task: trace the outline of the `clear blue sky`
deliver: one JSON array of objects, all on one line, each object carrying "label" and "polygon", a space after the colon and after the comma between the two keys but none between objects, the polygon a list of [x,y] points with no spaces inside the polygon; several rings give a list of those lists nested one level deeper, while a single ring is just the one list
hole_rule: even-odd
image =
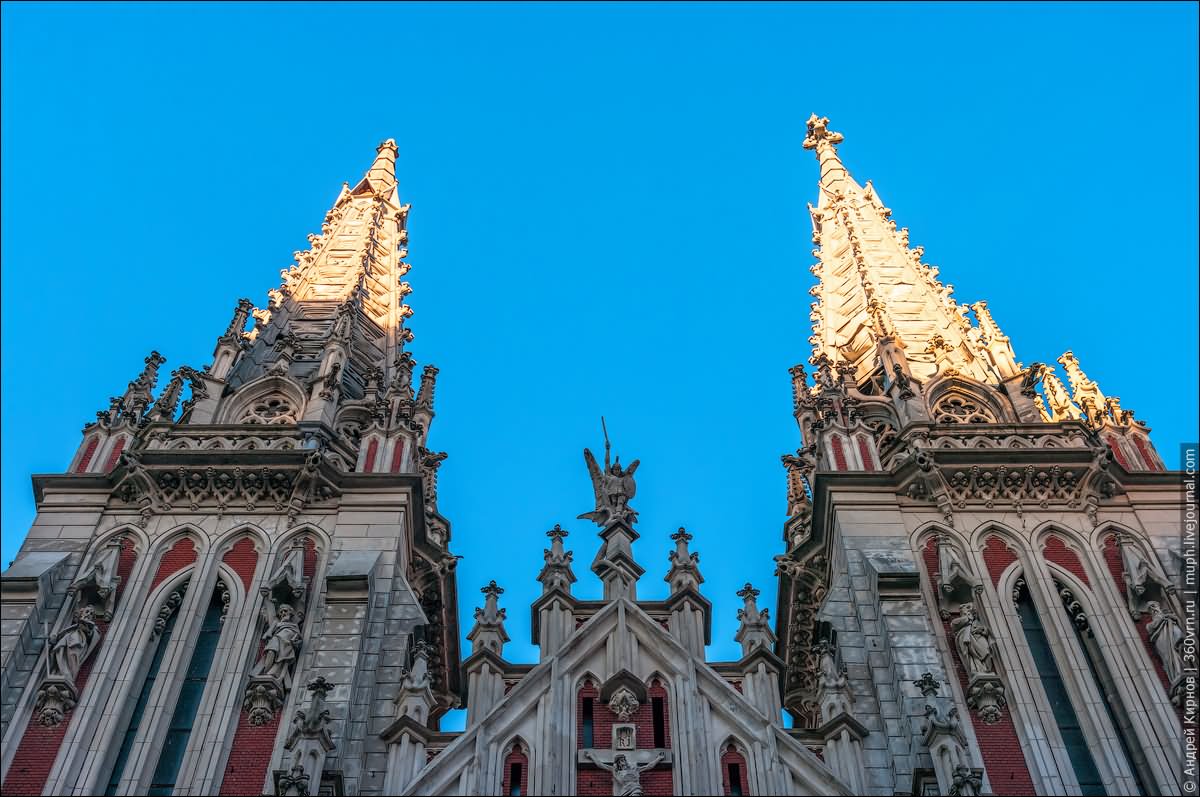
[{"label": "clear blue sky", "polygon": [[547,529],[562,522],[576,553],[577,595],[598,596],[600,587],[587,567],[599,543],[593,526],[574,517],[593,506],[581,448],[601,446],[601,413],[624,461],[639,457],[641,595],[664,596],[668,534],[687,525],[715,606],[713,655],[735,658],[736,589],[749,579],[774,607],[773,556],[781,551],[786,489],[779,456],[797,447],[787,367],[809,357],[810,224],[804,204],[815,199],[816,159],[800,146],[810,112],[830,116],[850,172],[874,185],[963,302],[986,298],[1023,362],[1050,361],[1072,347],[1087,373],[1149,424],[1168,464],[1196,433],[1197,5],[937,5],[71,5],[3,5],[3,565],[14,556],[33,516],[29,474],[64,470],[88,420],[131,380],[152,348],[168,357],[167,368],[205,365],[240,295],[260,303],[346,181],[359,179],[383,137],[398,139],[401,197],[410,203],[414,356],[442,367],[431,444],[451,454],[441,471],[441,509],[452,520],[464,630],[489,578],[505,586],[511,661],[534,660],[528,620]]}]

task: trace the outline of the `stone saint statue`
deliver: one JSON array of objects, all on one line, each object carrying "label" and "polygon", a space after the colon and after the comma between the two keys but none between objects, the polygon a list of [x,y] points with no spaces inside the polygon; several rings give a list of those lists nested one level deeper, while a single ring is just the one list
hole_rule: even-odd
[{"label": "stone saint statue", "polygon": [[618,520],[630,525],[637,520],[637,513],[628,505],[637,491],[633,476],[640,463],[639,459],[635,460],[626,468],[622,468],[618,456],[615,462],[610,462],[610,451],[611,447],[605,427],[605,462],[602,470],[593,454],[585,448],[584,455],[595,493],[596,507],[592,512],[579,515],[579,519],[590,519],[603,528]]},{"label": "stone saint statue", "polygon": [[63,679],[73,684],[82,666],[99,642],[100,633],[95,621],[95,609],[89,605],[85,605],[74,612],[74,622],[59,632],[51,638],[51,647],[48,663],[48,671],[50,676]]},{"label": "stone saint statue", "polygon": [[1184,637],[1178,618],[1172,613],[1163,609],[1160,603],[1152,601],[1147,604],[1150,620],[1146,627],[1150,641],[1162,664],[1172,688],[1183,675],[1183,661],[1182,648]]},{"label": "stone saint statue", "polygon": [[955,644],[961,660],[969,675],[994,674],[995,670],[992,662],[991,635],[990,631],[976,616],[973,604],[965,603],[960,606],[961,615],[952,621],[951,627],[955,635]]},{"label": "stone saint statue", "polygon": [[266,629],[262,637],[265,644],[262,655],[255,670],[255,675],[273,678],[287,686],[292,662],[296,659],[302,636],[298,613],[291,605],[283,603],[276,609],[273,601],[267,599],[264,603],[263,614],[266,621]]},{"label": "stone saint statue", "polygon": [[642,772],[655,766],[663,757],[663,753],[659,752],[642,764],[630,762],[627,756],[620,754],[616,755],[610,764],[593,754],[592,750],[585,750],[584,755],[596,765],[613,774],[613,796],[618,797],[644,795],[644,791],[640,782],[640,776]]}]

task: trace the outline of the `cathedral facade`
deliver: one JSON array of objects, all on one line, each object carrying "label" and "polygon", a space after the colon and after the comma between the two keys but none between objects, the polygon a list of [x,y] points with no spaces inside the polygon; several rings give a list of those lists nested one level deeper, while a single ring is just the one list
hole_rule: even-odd
[{"label": "cathedral facade", "polygon": [[[0,771],[4,794],[312,795],[1181,794],[1182,709],[1187,684],[1180,595],[1181,476],[1165,469],[1144,425],[1086,375],[1070,351],[1059,357],[1066,383],[1046,364],[1022,365],[985,302],[960,306],[873,188],[853,180],[836,151],[843,137],[813,115],[803,147],[816,153],[820,175],[813,217],[812,366],[790,369],[801,448],[784,457],[788,511],[776,567],[778,601],[773,618],[750,583],[739,592],[738,661],[709,660],[712,606],[686,529],[665,538],[667,600],[638,598],[637,460],[622,465],[609,446],[583,457],[593,483],[595,539],[574,543],[604,586],[601,600],[575,598],[576,563],[560,525],[546,532],[540,596],[529,609],[538,662],[508,662],[501,586],[483,586],[465,650],[459,650],[458,597],[450,524],[437,503],[437,471],[446,455],[429,447],[437,367],[418,368],[409,350],[406,215],[397,191],[394,141],[383,142],[363,180],[345,187],[264,308],[242,299],[205,368],[177,367],[158,390],[164,358],[154,351],[129,387],[87,425],[67,472],[34,476],[37,518],[2,583]],[[442,716],[465,706],[465,730],[441,730]]]}]

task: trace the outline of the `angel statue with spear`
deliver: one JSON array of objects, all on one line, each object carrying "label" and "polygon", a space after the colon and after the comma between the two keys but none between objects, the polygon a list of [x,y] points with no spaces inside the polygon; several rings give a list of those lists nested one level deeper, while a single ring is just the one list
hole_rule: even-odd
[{"label": "angel statue with spear", "polygon": [[639,465],[639,460],[635,460],[626,468],[622,467],[618,456],[615,462],[610,462],[611,445],[608,438],[606,426],[602,416],[602,427],[605,439],[605,459],[603,471],[590,449],[585,448],[584,456],[591,478],[595,495],[596,505],[593,511],[579,515],[579,519],[589,519],[604,528],[617,521],[631,525],[637,520],[637,514],[628,504],[637,491],[633,476]]}]

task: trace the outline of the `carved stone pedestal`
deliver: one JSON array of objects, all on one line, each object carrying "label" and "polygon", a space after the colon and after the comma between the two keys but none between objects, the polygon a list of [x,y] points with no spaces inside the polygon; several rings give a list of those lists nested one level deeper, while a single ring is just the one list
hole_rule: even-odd
[{"label": "carved stone pedestal", "polygon": [[285,694],[283,685],[278,679],[268,676],[252,676],[246,690],[243,703],[243,710],[248,712],[250,725],[259,726],[270,723],[283,705]]},{"label": "carved stone pedestal", "polygon": [[1005,688],[999,676],[994,674],[978,674],[970,678],[967,691],[967,702],[969,707],[976,712],[983,721],[988,724],[994,724],[1001,719],[1001,710],[1006,704]]},{"label": "carved stone pedestal", "polygon": [[60,724],[77,703],[78,697],[74,684],[63,678],[51,676],[47,676],[39,687],[34,711],[34,715],[39,724],[52,727]]}]

